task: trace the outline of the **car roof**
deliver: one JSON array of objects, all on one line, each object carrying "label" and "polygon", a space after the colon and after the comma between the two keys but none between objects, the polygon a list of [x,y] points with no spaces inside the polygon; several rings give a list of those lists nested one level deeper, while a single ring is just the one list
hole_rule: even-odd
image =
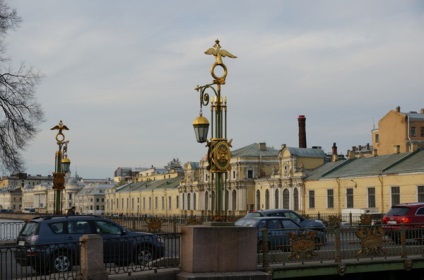
[{"label": "car roof", "polygon": [[235,223],[242,221],[255,221],[256,224],[259,221],[276,220],[289,220],[300,227],[302,227],[301,225],[292,219],[287,217],[275,216],[257,216],[253,217],[249,217],[243,218],[238,219]]},{"label": "car roof", "polygon": [[44,221],[49,221],[68,220],[80,220],[82,219],[87,220],[100,219],[104,220],[108,220],[108,219],[95,215],[74,215],[70,216],[62,215],[47,215],[43,216],[38,216],[31,219],[30,221],[35,221],[39,222]]},{"label": "car roof", "polygon": [[243,219],[248,219],[265,220],[273,219],[286,220],[293,220],[287,217],[275,216],[254,216],[256,217],[252,217],[240,218]]},{"label": "car roof", "polygon": [[293,210],[287,209],[268,209],[264,210],[260,210],[252,211],[253,212],[265,213],[276,212],[284,212],[288,211],[290,212],[294,212]]},{"label": "car roof", "polygon": [[409,203],[403,203],[397,204],[391,207],[409,207],[418,206],[416,207],[423,206],[424,204],[424,202],[413,202]]}]

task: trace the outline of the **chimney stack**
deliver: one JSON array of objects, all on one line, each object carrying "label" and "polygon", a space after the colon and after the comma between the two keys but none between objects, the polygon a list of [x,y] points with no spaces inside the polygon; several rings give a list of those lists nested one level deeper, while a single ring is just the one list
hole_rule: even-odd
[{"label": "chimney stack", "polygon": [[303,115],[299,115],[298,118],[299,136],[299,148],[307,148],[306,137],[306,117]]},{"label": "chimney stack", "polygon": [[336,143],[333,143],[332,150],[332,161],[334,162],[338,160],[338,155]]}]

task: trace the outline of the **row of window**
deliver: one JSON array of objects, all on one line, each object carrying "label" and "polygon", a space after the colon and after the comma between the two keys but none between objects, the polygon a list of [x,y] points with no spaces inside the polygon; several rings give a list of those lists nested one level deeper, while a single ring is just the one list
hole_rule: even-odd
[{"label": "row of window", "polygon": [[[367,189],[367,198],[368,208],[376,208],[376,195],[374,186]],[[391,189],[391,205],[395,205],[400,203],[400,186],[392,186]],[[353,188],[347,188],[346,191],[346,208],[354,208],[354,199]],[[334,208],[334,189],[327,189],[327,208]],[[309,196],[309,208],[315,208],[315,190],[310,190],[308,194]],[[424,186],[418,186],[417,190],[418,192],[418,202],[424,202]]]},{"label": "row of window", "polygon": [[[112,199],[110,200],[111,204],[109,208],[112,210],[110,211],[119,210],[127,210],[136,208],[139,209],[140,199],[141,198],[137,197],[137,202],[134,201],[134,198],[125,198],[121,198],[121,204],[119,199],[118,198],[114,200]],[[148,210],[152,209],[152,198],[149,197],[147,203],[146,202],[146,198],[142,197],[142,202],[141,209],[144,210],[148,209]],[[161,209],[163,210],[167,207],[167,209],[171,209],[172,205],[172,197],[169,196],[167,205],[165,203],[165,197],[161,197]],[[159,209],[159,197],[155,197],[154,205],[154,209]],[[179,206],[179,196],[177,196],[175,200],[176,202],[176,207],[178,210]],[[106,202],[109,207],[109,202],[107,199]]]},{"label": "row of window", "polygon": [[[416,127],[411,127],[410,130],[410,134],[412,137],[416,137],[417,135],[416,136],[417,132],[416,134],[417,130]],[[420,137],[424,137],[424,127],[420,127]]]}]

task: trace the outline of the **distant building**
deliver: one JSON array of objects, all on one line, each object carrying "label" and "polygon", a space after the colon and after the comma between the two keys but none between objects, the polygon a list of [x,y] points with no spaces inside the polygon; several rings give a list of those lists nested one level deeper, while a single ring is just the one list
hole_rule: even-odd
[{"label": "distant building", "polygon": [[12,210],[14,212],[18,212],[21,210],[22,204],[22,193],[21,188],[18,188],[14,189],[0,189],[0,209]]},{"label": "distant building", "polygon": [[106,190],[105,200],[106,204],[105,211],[106,214],[119,214],[135,216],[148,215],[169,215],[177,213],[180,206],[178,188],[183,177],[183,169],[179,163],[179,160],[174,159],[164,168],[157,168],[153,166],[151,168],[138,172],[135,176],[133,181],[126,184],[120,184]]},{"label": "distant building", "polygon": [[424,109],[421,109],[420,112],[413,111],[407,112],[402,112],[398,106],[395,110],[391,110],[379,120],[377,128],[372,130],[372,145],[376,154],[381,155],[391,154],[395,152],[398,153],[412,152],[423,146],[424,148]]},{"label": "distant building", "polygon": [[116,186],[116,182],[110,182],[101,184],[97,183],[91,183],[86,185],[75,195],[74,206],[76,206],[77,213],[82,214],[88,214],[101,215],[105,214],[105,199],[106,191]]},{"label": "distant building", "polygon": [[132,181],[134,176],[139,172],[148,169],[146,168],[138,167],[134,168],[126,167],[119,167],[115,170],[114,175],[114,181],[118,183],[125,183],[130,182]]},{"label": "distant building", "polygon": [[43,183],[53,182],[53,178],[51,175],[45,176],[38,175],[34,176],[30,175],[26,173],[16,173],[18,174],[13,174],[9,176],[2,176],[0,179],[0,188],[8,188],[13,189],[21,187],[22,188],[28,185],[33,186]]},{"label": "distant building", "polygon": [[302,212],[306,214],[339,215],[350,210],[354,212],[358,209],[365,209],[374,212],[386,213],[394,204],[408,202],[424,202],[424,147],[413,152],[401,153],[395,153],[372,157],[364,157],[326,163],[312,171],[312,173],[304,179],[303,207]]}]

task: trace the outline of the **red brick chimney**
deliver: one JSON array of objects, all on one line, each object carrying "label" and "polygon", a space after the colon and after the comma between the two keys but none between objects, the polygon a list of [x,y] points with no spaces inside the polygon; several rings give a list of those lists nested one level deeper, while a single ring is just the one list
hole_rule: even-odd
[{"label": "red brick chimney", "polygon": [[299,148],[307,148],[306,137],[306,117],[303,115],[299,115],[298,118],[299,136]]},{"label": "red brick chimney", "polygon": [[338,160],[338,153],[336,143],[333,143],[332,150],[332,161],[334,162]]}]

